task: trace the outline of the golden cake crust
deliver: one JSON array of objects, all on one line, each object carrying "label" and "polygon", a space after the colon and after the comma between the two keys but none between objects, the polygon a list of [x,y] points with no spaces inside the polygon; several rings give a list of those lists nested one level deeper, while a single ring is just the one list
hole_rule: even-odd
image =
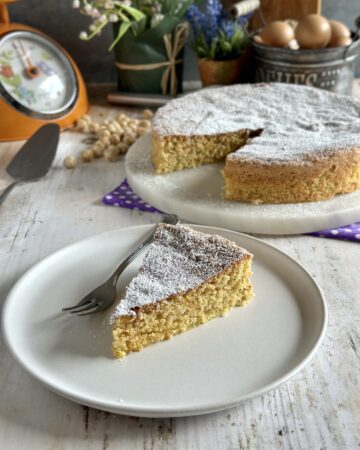
[{"label": "golden cake crust", "polygon": [[274,165],[264,164],[254,161],[248,161],[233,159],[227,160],[223,173],[225,180],[224,198],[231,200],[238,200],[255,203],[284,203],[305,202],[325,200],[330,198],[337,194],[350,193],[360,188],[360,147],[345,152],[337,152],[316,158],[310,158],[306,163],[278,164]]}]

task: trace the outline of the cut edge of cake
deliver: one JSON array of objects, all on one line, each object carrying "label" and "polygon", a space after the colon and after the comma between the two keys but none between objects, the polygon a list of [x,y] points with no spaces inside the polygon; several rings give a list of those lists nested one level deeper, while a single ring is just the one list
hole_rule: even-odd
[{"label": "cut edge of cake", "polygon": [[154,130],[152,134],[152,160],[156,174],[165,174],[189,168],[195,168],[206,164],[219,162],[224,160],[227,155],[237,150],[246,144],[251,134],[250,130],[241,129],[233,132],[209,136],[195,136],[191,137],[187,136],[162,136]]}]

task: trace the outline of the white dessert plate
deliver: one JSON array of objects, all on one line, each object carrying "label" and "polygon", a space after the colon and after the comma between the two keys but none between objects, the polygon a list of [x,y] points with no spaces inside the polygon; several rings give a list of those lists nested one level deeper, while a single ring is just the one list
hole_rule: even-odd
[{"label": "white dessert plate", "polygon": [[178,214],[182,219],[197,223],[226,228],[242,232],[277,235],[305,233],[338,227],[360,221],[360,190],[350,194],[340,195],[326,201],[305,203],[270,205],[272,204],[256,205],[247,203],[226,201],[222,198],[221,193],[225,182],[220,172],[225,163],[210,164],[194,169],[188,169],[164,175],[156,175],[151,161],[151,135],[146,135],[132,146],[126,157],[126,169],[128,181],[135,193],[148,203],[161,211]]},{"label": "white dessert plate", "polygon": [[[74,244],[54,253],[30,269],[16,284],[9,295],[3,309],[2,324],[5,341],[12,354],[26,371],[54,392],[78,403],[114,413],[148,417],[167,417],[195,415],[222,410],[269,391],[290,378],[307,364],[320,344],[325,332],[327,317],[325,301],[316,283],[304,268],[287,255],[260,240],[228,230],[202,226],[192,226],[197,230],[210,234],[219,234],[234,241],[254,254],[253,283],[256,296],[247,306],[230,311],[227,316],[217,319],[167,341],[155,344],[119,360],[114,360],[111,355],[111,330],[108,325],[108,312],[82,318],[60,312],[62,307],[73,304],[106,278],[129,251],[150,230],[149,225],[111,231]],[[119,296],[124,291],[124,287],[137,272],[143,258],[138,257],[119,280]]]}]

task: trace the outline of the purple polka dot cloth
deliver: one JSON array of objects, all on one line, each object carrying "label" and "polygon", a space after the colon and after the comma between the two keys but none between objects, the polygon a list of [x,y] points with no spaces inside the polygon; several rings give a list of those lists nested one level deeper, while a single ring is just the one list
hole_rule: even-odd
[{"label": "purple polka dot cloth", "polygon": [[332,229],[325,230],[311,233],[307,233],[313,236],[330,238],[335,239],[339,239],[351,241],[360,243],[360,222]]},{"label": "purple polka dot cloth", "polygon": [[134,193],[128,183],[126,178],[119,186],[109,193],[103,197],[103,203],[107,205],[113,206],[117,206],[125,208],[132,209],[144,212],[156,213],[160,213],[162,212],[153,207],[144,201]]},{"label": "purple polka dot cloth", "polygon": [[[103,203],[107,205],[120,207],[137,210],[142,212],[161,213],[161,211],[153,207],[144,201],[133,192],[126,179],[118,186],[118,187],[103,197]],[[307,234],[312,236],[346,240],[360,243],[360,222],[345,226],[337,228],[315,232]]]}]

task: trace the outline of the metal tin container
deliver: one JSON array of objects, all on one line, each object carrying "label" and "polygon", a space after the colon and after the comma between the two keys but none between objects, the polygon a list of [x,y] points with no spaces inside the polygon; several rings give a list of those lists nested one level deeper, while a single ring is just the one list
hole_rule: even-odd
[{"label": "metal tin container", "polygon": [[348,46],[315,50],[296,50],[277,48],[259,44],[253,41],[253,45],[255,62],[255,78],[256,82],[279,82],[301,84],[317,87],[341,94],[351,95],[352,85],[354,78],[355,62],[360,44],[360,39],[358,35],[352,43]]}]

